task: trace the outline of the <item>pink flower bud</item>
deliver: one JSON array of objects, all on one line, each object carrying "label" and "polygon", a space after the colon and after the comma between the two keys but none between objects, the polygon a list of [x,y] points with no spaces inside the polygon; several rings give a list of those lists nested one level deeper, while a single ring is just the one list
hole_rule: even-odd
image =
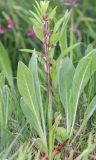
[{"label": "pink flower bud", "polygon": [[27,33],[29,37],[33,39],[36,38],[36,35],[33,29],[31,27],[28,31],[28,33]]},{"label": "pink flower bud", "polygon": [[13,28],[14,30],[14,25],[12,21],[13,20],[8,20],[7,23],[7,28],[12,30]]},{"label": "pink flower bud", "polygon": [[6,32],[5,31],[1,26],[0,28],[0,35],[2,35]]}]

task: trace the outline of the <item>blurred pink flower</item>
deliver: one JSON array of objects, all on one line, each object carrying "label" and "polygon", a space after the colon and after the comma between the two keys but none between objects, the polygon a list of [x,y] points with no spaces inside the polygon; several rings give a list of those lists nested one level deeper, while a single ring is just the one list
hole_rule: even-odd
[{"label": "blurred pink flower", "polygon": [[0,35],[2,35],[6,32],[5,31],[1,26],[0,28]]},{"label": "blurred pink flower", "polygon": [[33,39],[36,38],[36,35],[33,29],[31,28],[29,28],[28,33],[27,33],[29,37]]},{"label": "blurred pink flower", "polygon": [[14,25],[12,21],[13,20],[8,20],[7,23],[7,28],[12,30],[13,28],[14,30]]},{"label": "blurred pink flower", "polygon": [[61,4],[62,3],[65,5],[72,6],[76,6],[77,4],[77,2],[78,4],[80,0],[61,0]]}]

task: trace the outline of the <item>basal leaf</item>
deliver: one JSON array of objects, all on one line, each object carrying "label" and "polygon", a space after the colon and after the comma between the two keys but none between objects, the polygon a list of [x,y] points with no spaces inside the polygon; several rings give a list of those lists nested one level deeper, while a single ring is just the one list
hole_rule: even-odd
[{"label": "basal leaf", "polygon": [[[34,119],[34,120],[37,124],[36,123],[36,128],[35,128],[40,137],[42,137],[42,140],[45,146],[46,146],[46,138],[44,133],[43,132],[41,118],[40,113],[40,109],[38,105],[37,95],[36,88],[37,87],[35,82],[34,84],[34,76],[36,75],[32,75],[35,73],[32,74],[28,67],[24,64],[21,62],[20,61],[18,67],[17,80],[18,88],[22,97],[23,97],[24,101],[28,107],[28,111],[29,113],[31,109],[32,116]],[[39,100],[39,97],[38,98]],[[30,113],[29,114],[30,116]]]},{"label": "basal leaf", "polygon": [[70,59],[69,58],[65,58],[61,64],[59,72],[59,92],[60,98],[65,110],[66,114],[67,128],[69,125],[69,106],[68,102],[69,102],[70,91],[72,84],[74,74],[75,70],[75,69]]},{"label": "basal leaf", "polygon": [[72,132],[73,128],[75,122],[77,109],[80,96],[92,74],[96,71],[96,50],[91,51],[87,56],[86,56],[82,59],[80,61],[76,69],[73,80],[72,89],[72,93],[70,103],[70,110],[71,118],[72,126],[72,130],[71,130]]},{"label": "basal leaf", "polygon": [[18,88],[20,92],[20,93],[23,98],[25,102],[32,111],[32,112],[35,116],[36,117],[36,121],[39,127],[41,128],[41,123],[39,110],[36,99],[36,95],[34,85],[34,80],[32,76],[31,72],[26,65],[25,65],[21,62],[20,61],[18,67],[17,80]]},{"label": "basal leaf", "polygon": [[45,135],[46,135],[46,131],[45,126],[46,122],[45,121],[43,107],[41,94],[41,90],[38,76],[38,70],[37,61],[37,57],[35,53],[35,49],[31,59],[29,63],[29,68],[33,77],[34,83],[35,92],[37,101],[37,105],[38,105],[39,112],[41,115],[42,123]]}]

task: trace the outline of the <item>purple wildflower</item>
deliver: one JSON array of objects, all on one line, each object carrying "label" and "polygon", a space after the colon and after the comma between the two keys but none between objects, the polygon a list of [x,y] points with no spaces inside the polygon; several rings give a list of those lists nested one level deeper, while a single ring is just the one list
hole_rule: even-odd
[{"label": "purple wildflower", "polygon": [[27,33],[29,37],[33,39],[36,38],[36,35],[33,29],[31,27],[28,31],[28,33]]},{"label": "purple wildflower", "polygon": [[5,31],[1,26],[0,28],[0,35],[2,35],[6,32]]},{"label": "purple wildflower", "polygon": [[7,28],[12,30],[13,28],[14,30],[14,25],[12,21],[13,20],[8,20],[7,23]]}]

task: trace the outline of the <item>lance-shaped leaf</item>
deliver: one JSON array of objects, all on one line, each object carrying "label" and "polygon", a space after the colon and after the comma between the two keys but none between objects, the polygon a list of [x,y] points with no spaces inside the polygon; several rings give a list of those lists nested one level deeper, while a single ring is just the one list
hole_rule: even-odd
[{"label": "lance-shaped leaf", "polygon": [[63,16],[61,19],[57,21],[55,25],[53,33],[54,32],[55,34],[58,30],[58,28],[59,30],[61,25],[62,25],[64,18]]},{"label": "lance-shaped leaf", "polygon": [[40,24],[38,25],[43,25],[41,20],[38,16],[37,14],[30,10],[31,11],[29,11],[32,16],[33,18],[34,16],[34,19]]},{"label": "lance-shaped leaf", "polygon": [[[64,34],[66,27],[66,26],[68,22],[71,12],[67,12],[69,11],[67,10],[64,16],[65,17],[63,17],[55,23],[54,30],[53,28],[53,33],[50,40],[50,44],[54,44],[59,40],[63,37],[61,36],[64,36],[63,32]],[[61,41],[60,42],[61,44]],[[65,42],[64,41],[64,43],[65,43]]]},{"label": "lance-shaped leaf", "polygon": [[45,145],[42,137],[43,137],[42,133],[38,127],[38,124],[35,118],[35,116],[32,111],[28,106],[29,105],[26,105],[22,97],[21,100],[21,107],[23,112],[26,117],[27,121],[28,121],[32,129],[35,129],[33,130],[37,131],[38,135],[39,133],[40,139],[40,143],[41,141],[40,145],[43,145],[43,152],[46,153],[47,153],[47,149]]},{"label": "lance-shaped leaf", "polygon": [[42,42],[44,39],[44,35],[42,29],[41,29],[39,25],[39,27],[35,25],[33,25],[33,29],[36,34],[36,35]]},{"label": "lance-shaped leaf", "polygon": [[44,114],[42,101],[41,92],[39,80],[38,73],[37,58],[36,54],[35,53],[35,49],[29,64],[29,68],[33,77],[34,77],[34,86],[36,93],[37,104],[38,106],[39,112],[41,116],[43,128],[45,135],[46,135],[45,123],[46,123],[44,118]]},{"label": "lance-shaped leaf", "polygon": [[86,56],[82,59],[80,61],[76,69],[75,74],[73,80],[72,89],[72,93],[70,103],[70,112],[71,116],[70,114],[72,124],[71,133],[72,133],[76,117],[76,114],[79,100],[80,96],[92,74],[96,71],[96,50],[91,51],[87,56]]},{"label": "lance-shaped leaf", "polygon": [[48,17],[49,19],[53,19],[56,13],[57,6],[53,9],[52,10],[49,14]]},{"label": "lance-shaped leaf", "polygon": [[6,51],[1,42],[0,43],[0,66],[2,69],[7,79],[10,86],[13,86],[13,82],[12,75],[13,77],[12,73],[10,61],[8,55],[7,51]]},{"label": "lance-shaped leaf", "polygon": [[41,13],[44,14],[45,14],[47,10],[49,5],[49,1],[40,1]]},{"label": "lance-shaped leaf", "polygon": [[69,105],[68,103],[69,99],[70,91],[72,84],[74,74],[75,70],[75,69],[70,59],[69,58],[65,58],[61,64],[59,72],[59,92],[60,98],[65,110],[66,114],[67,127],[70,125],[68,123],[69,119],[69,112],[68,105]]},{"label": "lance-shaped leaf", "polygon": [[[43,132],[41,118],[40,111],[40,107],[39,109],[38,103],[39,103],[37,99],[40,99],[40,95],[36,92],[38,92],[38,85],[37,87],[35,82],[34,84],[34,80],[35,75],[33,75],[35,73],[33,71],[33,74],[31,72],[27,66],[21,62],[19,62],[18,69],[17,78],[18,88],[22,97],[23,97],[24,101],[28,107],[28,111],[26,112],[30,112],[31,109],[32,116],[36,122],[37,123],[36,126],[33,126],[39,135],[41,138],[42,136],[42,140],[44,143],[46,147],[46,138]],[[35,79],[37,81],[38,83],[38,79]],[[39,97],[36,96],[38,95]],[[29,114],[30,116],[30,113]],[[26,117],[26,114],[25,115]]]}]

